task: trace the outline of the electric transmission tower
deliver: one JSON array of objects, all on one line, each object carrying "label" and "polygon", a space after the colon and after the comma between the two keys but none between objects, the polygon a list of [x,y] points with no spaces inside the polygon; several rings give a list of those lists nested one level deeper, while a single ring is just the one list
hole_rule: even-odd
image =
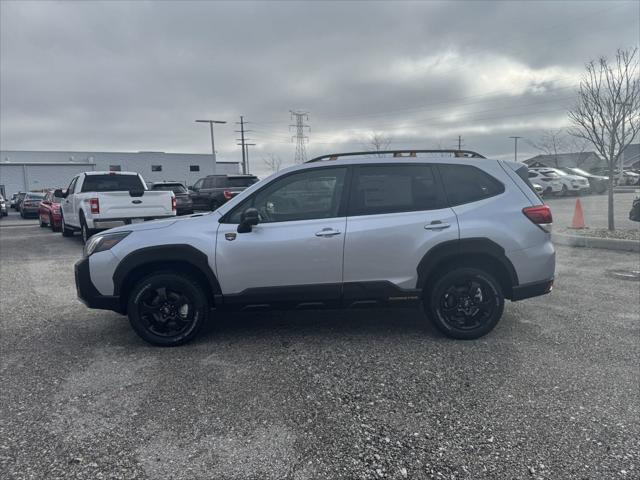
[{"label": "electric transmission tower", "polygon": [[305,128],[310,129],[309,125],[305,124],[304,122],[309,119],[308,112],[300,111],[290,111],[292,121],[295,117],[295,124],[289,127],[295,127],[296,131],[296,135],[292,137],[292,142],[295,137],[296,143],[295,163],[300,164],[306,162],[306,147],[305,145],[308,141],[308,136],[305,135]]}]

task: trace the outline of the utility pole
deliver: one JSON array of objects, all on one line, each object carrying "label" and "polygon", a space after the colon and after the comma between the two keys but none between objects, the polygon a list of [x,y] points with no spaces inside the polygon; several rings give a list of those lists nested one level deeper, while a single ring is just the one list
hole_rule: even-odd
[{"label": "utility pole", "polygon": [[458,135],[457,144],[457,149],[458,151],[462,150],[462,139],[461,135]]},{"label": "utility pole", "polygon": [[246,172],[247,174],[250,173],[249,154],[249,146],[254,146],[257,144],[253,143],[245,143],[246,155]]},{"label": "utility pole", "polygon": [[210,127],[210,132],[212,152],[213,164],[213,174],[216,174],[216,156],[214,138],[213,124],[226,124],[226,121],[212,120],[195,120],[196,123],[208,123]]},{"label": "utility pole", "polygon": [[246,141],[250,139],[245,138],[245,133],[251,132],[251,130],[246,130],[244,127],[247,122],[244,121],[244,118],[241,114],[240,118],[240,122],[236,122],[237,125],[240,125],[240,130],[235,132],[241,134],[241,138],[236,140],[242,143],[236,144],[242,147],[242,173],[245,174],[248,172],[247,163],[246,152]]},{"label": "utility pole", "polygon": [[308,136],[305,135],[304,130],[305,128],[310,129],[309,125],[305,124],[304,121],[309,119],[308,112],[302,111],[290,111],[291,119],[295,119],[296,123],[290,127],[296,127],[296,135],[291,138],[296,140],[296,151],[294,160],[296,164],[304,163],[306,160],[306,152],[305,143],[308,142]]},{"label": "utility pole", "polygon": [[514,140],[514,158],[517,163],[517,151],[518,139],[522,138],[524,137],[518,136],[510,136],[509,138],[515,139]]}]

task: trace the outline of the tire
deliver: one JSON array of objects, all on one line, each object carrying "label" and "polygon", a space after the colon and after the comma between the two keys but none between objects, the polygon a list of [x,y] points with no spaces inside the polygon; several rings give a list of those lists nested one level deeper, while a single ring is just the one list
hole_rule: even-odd
[{"label": "tire", "polygon": [[80,215],[80,222],[81,236],[83,244],[86,244],[91,237],[95,232],[95,230],[91,229],[87,226],[86,221],[83,214],[81,212]]},{"label": "tire", "polygon": [[72,237],[74,233],[73,229],[69,229],[66,225],[66,224],[63,214],[61,217],[61,228],[62,236],[65,237]]},{"label": "tire", "polygon": [[167,347],[176,346],[189,342],[199,333],[209,314],[209,303],[203,289],[194,279],[187,275],[164,272],[159,272],[150,275],[137,282],[130,293],[127,308],[129,320],[134,331],[144,340],[153,345]]},{"label": "tire", "polygon": [[38,216],[39,220],[39,226],[42,228],[46,228],[48,225],[44,222],[43,222],[41,217],[39,216],[41,215]]},{"label": "tire", "polygon": [[568,189],[566,185],[564,183],[562,186],[562,191],[561,189],[560,195],[565,196],[569,195],[568,194]]},{"label": "tire", "polygon": [[55,232],[59,230],[59,228],[55,227],[55,226],[52,215],[49,215],[49,225],[52,231]]},{"label": "tire", "polygon": [[492,274],[478,268],[468,267],[456,267],[435,281],[425,297],[425,309],[429,314],[436,327],[445,335],[452,338],[468,340],[476,339],[485,335],[493,329],[501,318],[504,308],[504,297],[501,286]]}]

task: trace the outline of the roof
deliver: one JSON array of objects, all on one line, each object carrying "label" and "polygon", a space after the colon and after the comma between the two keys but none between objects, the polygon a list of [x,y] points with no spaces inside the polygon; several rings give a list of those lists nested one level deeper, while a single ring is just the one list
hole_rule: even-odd
[{"label": "roof", "polygon": [[559,165],[562,164],[569,164],[574,165],[587,159],[595,157],[595,158],[600,159],[599,155],[593,151],[586,152],[582,152],[560,153],[556,155],[552,154],[548,155],[540,155],[524,160],[524,164],[530,165],[534,163],[551,163],[555,165],[556,159]]},{"label": "roof", "polygon": [[639,161],[640,161],[640,142],[635,144],[631,144],[625,149],[624,154],[624,166],[629,166]]}]

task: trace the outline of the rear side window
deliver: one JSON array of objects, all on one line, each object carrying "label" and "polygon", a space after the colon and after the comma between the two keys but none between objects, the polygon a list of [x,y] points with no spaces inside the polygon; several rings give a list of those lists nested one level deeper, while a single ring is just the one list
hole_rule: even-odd
[{"label": "rear side window", "polygon": [[449,203],[452,206],[469,203],[491,197],[504,192],[504,186],[497,180],[483,171],[476,167],[468,165],[440,165],[439,168]]},{"label": "rear side window", "polygon": [[141,180],[138,175],[113,175],[105,174],[103,175],[87,175],[82,186],[82,192],[101,192],[118,191],[141,190],[146,190]]},{"label": "rear side window", "polygon": [[232,187],[230,188],[237,187],[235,188],[247,187],[257,182],[258,181],[257,177],[227,177],[224,182],[223,186]]},{"label": "rear side window", "polygon": [[435,180],[434,169],[429,165],[382,165],[380,166],[362,166],[357,169],[351,192],[349,206],[349,215],[366,215],[429,210],[441,208],[444,204],[442,194],[439,186]]}]

